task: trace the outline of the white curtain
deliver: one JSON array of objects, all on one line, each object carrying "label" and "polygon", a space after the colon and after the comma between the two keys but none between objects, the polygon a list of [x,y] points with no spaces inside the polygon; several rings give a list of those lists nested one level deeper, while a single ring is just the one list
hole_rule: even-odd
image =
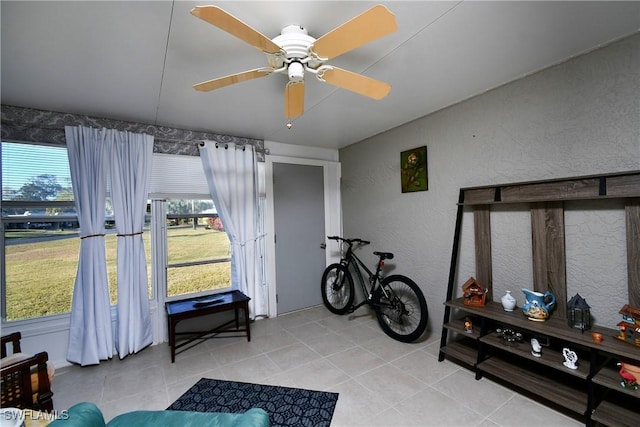
[{"label": "white curtain", "polygon": [[231,143],[226,144],[204,141],[200,146],[200,155],[212,198],[232,245],[232,286],[250,297],[249,309],[251,318],[268,315],[268,294],[263,272],[264,259],[262,226],[258,198],[258,175],[254,147],[249,145],[239,147]]},{"label": "white curtain", "polygon": [[80,228],[81,237],[79,263],[74,288],[70,325],[69,345],[67,357],[69,361],[83,365],[91,365],[112,357],[114,353],[114,343],[111,321],[106,262],[104,232],[105,203],[109,148],[105,133],[98,129],[65,126],[65,132],[74,197]]},{"label": "white curtain", "polygon": [[110,160],[111,196],[118,236],[117,241],[117,286],[118,290],[116,346],[120,358],[139,351],[152,343],[153,339],[148,292],[148,274],[142,233],[144,225],[151,171],[154,138],[150,135],[108,130],[108,138],[112,143],[112,153]]}]

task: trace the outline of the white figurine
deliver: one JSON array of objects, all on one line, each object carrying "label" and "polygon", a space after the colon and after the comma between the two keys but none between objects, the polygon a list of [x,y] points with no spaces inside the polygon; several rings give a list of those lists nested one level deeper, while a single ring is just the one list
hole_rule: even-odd
[{"label": "white figurine", "polygon": [[531,342],[532,349],[531,354],[535,357],[541,357],[541,346],[537,339],[533,338],[532,337]]},{"label": "white figurine", "polygon": [[565,360],[563,363],[564,366],[570,369],[577,369],[577,365],[576,364],[578,360],[577,354],[573,351],[568,348],[563,348],[563,355]]}]

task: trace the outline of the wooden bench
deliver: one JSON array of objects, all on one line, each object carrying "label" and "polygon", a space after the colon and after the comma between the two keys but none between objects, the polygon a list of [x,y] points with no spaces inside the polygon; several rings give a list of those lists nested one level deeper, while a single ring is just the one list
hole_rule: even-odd
[{"label": "wooden bench", "polygon": [[[176,301],[172,301],[165,304],[168,316],[169,343],[171,350],[171,363],[175,362],[176,350],[186,346],[197,340],[205,340],[211,338],[217,338],[219,334],[245,332],[249,342],[250,340],[250,325],[248,304],[250,298],[238,290],[203,297],[199,297]],[[206,331],[175,332],[177,324],[184,320],[231,310],[235,310],[235,318]],[[244,312],[244,328],[240,329],[239,312],[242,308]],[[190,335],[184,341],[177,344],[176,335]],[[235,322],[235,328],[228,327]],[[198,342],[189,348],[199,344]]]}]

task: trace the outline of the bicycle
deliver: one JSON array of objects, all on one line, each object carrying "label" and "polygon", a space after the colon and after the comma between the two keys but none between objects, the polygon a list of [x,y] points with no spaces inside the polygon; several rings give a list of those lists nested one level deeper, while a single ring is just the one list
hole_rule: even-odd
[{"label": "bicycle", "polygon": [[[427,302],[419,286],[411,279],[402,275],[391,275],[384,278],[381,274],[385,260],[390,260],[394,258],[394,254],[389,252],[373,252],[379,259],[374,273],[368,269],[362,260],[355,255],[354,249],[370,244],[370,242],[357,238],[347,239],[336,236],[328,236],[328,239],[333,240],[346,244],[347,249],[341,258],[340,262],[329,265],[325,270],[322,277],[322,296],[325,306],[333,313],[341,315],[348,313],[352,313],[363,305],[369,305],[374,311],[381,329],[390,337],[402,342],[412,342],[419,338],[426,329],[428,317]],[[364,300],[354,306],[355,291],[353,278],[350,268],[354,271],[365,296]],[[367,272],[369,287],[368,289],[362,271]]]}]

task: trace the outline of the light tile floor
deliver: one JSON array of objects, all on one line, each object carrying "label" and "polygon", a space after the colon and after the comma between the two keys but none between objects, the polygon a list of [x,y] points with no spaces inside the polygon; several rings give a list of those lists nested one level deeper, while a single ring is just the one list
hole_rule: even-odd
[{"label": "light tile floor", "polygon": [[331,426],[577,426],[581,423],[485,378],[477,382],[472,372],[449,361],[438,362],[439,332],[421,343],[405,344],[390,339],[379,328],[374,317],[363,308],[351,316],[335,316],[323,307],[315,307],[275,318],[258,320],[251,325],[251,343],[244,338],[225,338],[209,340],[176,356],[176,362],[171,364],[169,347],[165,344],[150,347],[121,361],[117,358],[91,367],[70,366],[57,370],[53,383],[54,405],[57,410],[65,409],[80,401],[92,401],[100,407],[107,421],[121,413],[139,409],[161,410],[167,407],[202,377],[339,392],[339,397]]}]

